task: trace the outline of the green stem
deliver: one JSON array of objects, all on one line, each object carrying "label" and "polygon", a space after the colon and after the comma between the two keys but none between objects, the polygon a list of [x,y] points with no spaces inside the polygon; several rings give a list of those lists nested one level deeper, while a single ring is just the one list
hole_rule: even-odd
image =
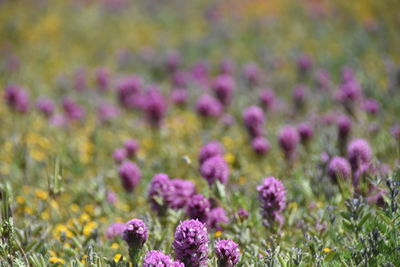
[{"label": "green stem", "polygon": [[140,253],[140,249],[134,248],[129,248],[129,254],[133,267],[138,267],[139,265]]}]

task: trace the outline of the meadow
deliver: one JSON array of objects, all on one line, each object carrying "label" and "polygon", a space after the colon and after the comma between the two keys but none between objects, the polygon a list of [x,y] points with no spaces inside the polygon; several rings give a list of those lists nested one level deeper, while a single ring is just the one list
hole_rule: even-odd
[{"label": "meadow", "polygon": [[0,266],[109,266],[178,267],[219,266],[399,266],[400,260],[400,116],[400,2],[395,0],[376,1],[318,0],[200,0],[136,1],[120,0],[0,0],[0,185]]}]

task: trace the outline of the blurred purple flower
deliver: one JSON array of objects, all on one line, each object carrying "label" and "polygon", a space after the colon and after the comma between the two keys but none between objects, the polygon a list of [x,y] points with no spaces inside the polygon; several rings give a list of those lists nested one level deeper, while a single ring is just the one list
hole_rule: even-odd
[{"label": "blurred purple flower", "polygon": [[122,185],[126,192],[132,192],[135,187],[138,183],[141,177],[141,173],[140,170],[135,163],[129,161],[125,161],[120,165],[119,170],[118,172],[121,180]]},{"label": "blurred purple flower", "polygon": [[328,174],[333,182],[337,182],[339,178],[345,179],[347,180],[351,178],[351,168],[350,164],[347,160],[347,159],[340,157],[333,157],[330,161],[327,170]]},{"label": "blurred purple flower", "polygon": [[161,125],[162,121],[164,118],[167,111],[167,103],[163,95],[161,94],[159,90],[155,88],[151,88],[147,93],[145,98],[144,109],[147,119],[154,128],[159,128]]},{"label": "blurred purple flower", "polygon": [[67,97],[63,99],[62,104],[65,116],[70,120],[82,120],[85,116],[85,112],[83,108],[71,99]]},{"label": "blurred purple flower", "polygon": [[209,228],[218,230],[222,230],[222,224],[225,224],[229,223],[229,220],[224,209],[221,207],[216,207],[218,208],[214,208],[209,212],[207,220],[207,224]]},{"label": "blurred purple flower", "polygon": [[355,139],[348,145],[347,152],[347,157],[352,167],[353,171],[354,171],[361,167],[362,165],[371,163],[370,162],[372,157],[372,152],[371,148],[369,144],[366,140],[362,139]]},{"label": "blurred purple flower", "polygon": [[215,117],[221,115],[223,108],[219,101],[209,95],[205,94],[201,96],[200,96],[197,101],[196,106],[197,113],[201,116],[206,118],[209,117]]},{"label": "blurred purple flower", "polygon": [[187,211],[189,218],[193,219],[197,219],[202,222],[207,222],[209,213],[211,208],[211,206],[209,200],[202,195],[201,194],[197,194],[192,196],[188,204]]},{"label": "blurred purple flower", "polygon": [[226,106],[231,102],[235,85],[235,81],[234,80],[231,76],[227,75],[221,75],[217,77],[216,77],[212,84],[212,89],[216,97],[221,103],[222,105]]},{"label": "blurred purple flower", "polygon": [[203,162],[200,167],[200,171],[201,175],[208,183],[210,185],[214,184],[217,180],[224,184],[226,183],[229,177],[229,169],[228,165],[222,156],[218,155],[215,156],[210,158]]},{"label": "blurred purple flower", "polygon": [[271,89],[265,88],[267,89],[262,89],[260,92],[260,104],[264,110],[271,110],[274,106],[276,101],[276,97],[274,91]]},{"label": "blurred purple flower", "polygon": [[107,228],[106,233],[107,240],[108,239],[112,239],[115,237],[117,237],[122,235],[125,229],[125,224],[117,222],[112,224]]},{"label": "blurred purple flower", "polygon": [[105,91],[109,89],[110,81],[110,74],[109,70],[105,67],[100,67],[96,69],[95,74],[95,81],[97,86],[101,91]]},{"label": "blurred purple flower", "polygon": [[100,122],[102,123],[111,121],[111,119],[116,118],[119,114],[120,113],[118,108],[106,102],[102,102],[97,108],[97,116]]},{"label": "blurred purple flower", "polygon": [[28,94],[24,89],[12,84],[13,85],[9,85],[5,88],[4,97],[9,108],[13,110],[14,111],[21,113],[25,113],[28,111],[29,107],[29,98]]},{"label": "blurred purple flower", "polygon": [[298,143],[300,138],[296,128],[295,128],[291,126],[284,126],[281,130],[279,134],[278,141],[279,139],[279,144],[284,153],[286,159],[291,160],[295,157],[295,155]]},{"label": "blurred purple flower", "polygon": [[257,154],[261,156],[264,155],[269,152],[270,148],[270,146],[266,138],[262,137],[257,137],[252,140],[252,147],[253,149],[256,153]]},{"label": "blurred purple flower", "polygon": [[124,143],[124,147],[126,154],[127,157],[131,158],[135,157],[139,149],[139,147],[138,142],[134,139],[127,139]]},{"label": "blurred purple flower", "polygon": [[206,160],[212,157],[219,155],[223,155],[224,151],[222,144],[217,141],[212,141],[202,146],[199,152],[199,156],[198,156],[200,164],[204,163]]},{"label": "blurred purple flower", "polygon": [[127,157],[125,149],[121,148],[118,148],[114,150],[112,155],[115,162],[119,164],[123,162],[126,158]]},{"label": "blurred purple flower", "polygon": [[257,64],[253,62],[246,64],[243,69],[244,76],[247,82],[252,86],[254,86],[258,84],[260,80],[260,77],[261,73],[259,68]]},{"label": "blurred purple flower", "polygon": [[264,130],[264,122],[265,118],[264,113],[260,107],[256,106],[251,106],[247,108],[246,108],[244,112],[243,113],[243,120],[246,128],[250,136],[254,138],[255,137],[260,136],[263,134]]},{"label": "blurred purple flower", "polygon": [[187,89],[182,88],[178,88],[171,91],[171,99],[174,104],[181,107],[185,106],[187,102],[188,97],[188,93]]},{"label": "blurred purple flower", "polygon": [[55,106],[52,100],[47,98],[39,98],[36,103],[36,106],[39,111],[48,118],[52,116],[54,112],[55,108]]},{"label": "blurred purple flower", "polygon": [[312,126],[307,123],[300,123],[297,128],[301,143],[306,144],[309,142],[312,137],[313,137],[314,133]]}]

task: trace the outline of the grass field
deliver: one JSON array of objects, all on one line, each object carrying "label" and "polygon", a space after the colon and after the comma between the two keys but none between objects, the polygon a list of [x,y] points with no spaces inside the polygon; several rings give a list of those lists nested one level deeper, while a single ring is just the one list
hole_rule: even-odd
[{"label": "grass field", "polygon": [[0,266],[187,266],[398,266],[400,261],[400,195],[400,2],[393,0],[380,1],[310,0],[201,0],[186,1],[72,0],[0,0],[0,85],[3,91],[0,99]]}]

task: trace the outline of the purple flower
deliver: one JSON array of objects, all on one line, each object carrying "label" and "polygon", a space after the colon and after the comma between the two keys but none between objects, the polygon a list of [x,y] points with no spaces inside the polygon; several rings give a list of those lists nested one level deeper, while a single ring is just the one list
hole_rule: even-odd
[{"label": "purple flower", "polygon": [[70,120],[80,120],[84,118],[85,116],[85,112],[83,108],[71,99],[67,98],[64,98],[62,102],[63,109],[66,117]]},{"label": "purple flower", "polygon": [[139,219],[132,219],[125,224],[125,228],[123,232],[123,237],[124,241],[128,244],[129,248],[135,249],[139,249],[143,247],[144,243],[147,241],[148,237],[148,231],[147,227],[143,221]]},{"label": "purple flower", "polygon": [[161,173],[155,175],[149,185],[148,198],[151,204],[152,209],[159,214],[161,214],[165,211],[169,204],[168,201],[174,197],[174,188],[169,179],[168,175]]},{"label": "purple flower", "polygon": [[213,141],[209,143],[208,143],[201,148],[199,154],[199,160],[200,164],[204,163],[206,160],[212,157],[219,155],[223,155],[224,151],[224,149],[222,145],[217,141]]},{"label": "purple flower", "polygon": [[266,222],[267,226],[270,222],[272,220],[279,222],[281,225],[283,222],[283,218],[280,213],[285,209],[286,205],[286,192],[285,188],[281,182],[277,179],[273,177],[268,177],[263,180],[263,184],[257,187],[257,191],[259,192],[259,199],[261,206],[261,213]]},{"label": "purple flower", "polygon": [[110,80],[110,74],[108,69],[104,67],[99,67],[101,68],[96,69],[95,74],[95,80],[98,87],[101,91],[105,91],[109,88]]},{"label": "purple flower", "polygon": [[114,118],[115,118],[119,115],[119,111],[118,108],[106,102],[103,102],[98,106],[97,111],[97,116],[100,122],[105,123],[103,122],[107,122]]},{"label": "purple flower", "polygon": [[315,74],[315,79],[318,86],[323,89],[329,89],[330,83],[330,75],[328,71],[323,69],[319,69]]},{"label": "purple flower", "polygon": [[140,97],[141,99],[140,90],[142,89],[142,85],[143,85],[142,81],[139,77],[135,76],[128,76],[130,77],[125,77],[118,81],[117,85],[117,89],[118,99],[121,105],[125,107],[126,108],[136,108],[140,107]]},{"label": "purple flower", "polygon": [[170,182],[174,189],[174,193],[168,201],[169,204],[172,209],[179,209],[186,208],[191,198],[196,192],[195,185],[190,181],[179,179],[171,179]]},{"label": "purple flower", "polygon": [[191,72],[191,74],[192,78],[200,84],[204,84],[208,83],[208,70],[209,72],[208,64],[206,61],[202,60],[200,60],[193,65],[190,72]]},{"label": "purple flower", "polygon": [[36,106],[39,111],[48,118],[52,116],[54,112],[55,107],[53,102],[51,99],[45,98],[39,98],[36,103]]},{"label": "purple flower", "polygon": [[184,264],[178,261],[173,261],[169,255],[165,255],[160,251],[152,250],[148,252],[147,253],[143,262],[142,267],[184,267]]},{"label": "purple flower", "polygon": [[372,151],[369,144],[366,140],[362,139],[355,139],[348,145],[347,152],[347,157],[352,167],[353,171],[357,170],[360,166],[365,164],[369,164],[372,157]]},{"label": "purple flower", "polygon": [[63,109],[66,117],[70,120],[82,120],[85,116],[85,112],[83,108],[71,99],[69,98],[64,98],[62,102]]},{"label": "purple flower", "polygon": [[218,179],[224,185],[227,181],[229,177],[229,170],[228,165],[222,156],[217,155],[206,160],[200,167],[200,172],[202,177],[207,180],[208,184],[211,185],[215,183]]},{"label": "purple flower", "polygon": [[117,200],[117,198],[116,194],[112,191],[108,191],[106,197],[107,202],[111,204],[115,204]]},{"label": "purple flower", "polygon": [[266,154],[270,150],[270,146],[266,138],[262,137],[257,137],[252,140],[252,147],[253,149],[256,153],[257,154],[261,156]]},{"label": "purple flower", "polygon": [[78,68],[75,73],[74,76],[74,88],[78,91],[82,91],[86,89],[87,89],[87,78],[86,71],[82,68]]},{"label": "purple flower", "polygon": [[234,71],[235,66],[233,61],[229,59],[224,59],[219,65],[219,70],[220,74],[232,74]]},{"label": "purple flower", "polygon": [[267,88],[260,91],[260,103],[264,110],[271,110],[273,107],[276,101],[276,97],[274,91],[270,89]]},{"label": "purple flower", "polygon": [[338,117],[336,122],[338,130],[338,134],[339,140],[347,140],[348,137],[351,130],[352,123],[350,118],[344,115],[342,115]]},{"label": "purple flower", "polygon": [[7,105],[13,110],[21,113],[25,113],[28,111],[29,105],[29,98],[27,92],[23,89],[21,88],[16,85],[10,85],[6,87],[4,95]]},{"label": "purple flower", "polygon": [[240,208],[237,212],[237,216],[242,220],[244,220],[248,218],[249,216],[249,212],[246,210],[242,208]]},{"label": "purple flower", "polygon": [[141,177],[141,173],[139,169],[135,163],[129,161],[125,161],[120,165],[119,170],[119,174],[122,184],[122,185],[126,192],[132,192],[135,187],[138,183]]},{"label": "purple flower", "polygon": [[280,130],[278,141],[279,139],[279,144],[285,155],[286,159],[292,160],[294,158],[297,146],[299,142],[299,135],[297,131],[294,127],[290,126],[285,126]]},{"label": "purple flower", "polygon": [[395,140],[399,141],[400,139],[400,125],[395,125],[391,127],[391,131],[390,129],[392,135],[395,139]]},{"label": "purple flower", "polygon": [[209,117],[214,117],[218,116],[222,113],[223,109],[222,106],[219,101],[209,95],[205,94],[201,96],[200,96],[196,103],[196,107],[197,113],[201,116],[206,118]]},{"label": "purple flower", "polygon": [[209,200],[202,195],[201,194],[197,194],[197,195],[192,196],[188,204],[187,210],[188,216],[192,219],[197,219],[202,222],[207,222],[208,216],[211,206]]},{"label": "purple flower", "polygon": [[176,258],[182,262],[187,266],[195,267],[206,266],[208,258],[208,235],[206,225],[197,220],[185,220],[179,224],[179,225],[176,229],[174,237],[173,246],[176,256]]},{"label": "purple flower", "polygon": [[112,155],[115,162],[119,164],[126,159],[126,153],[125,149],[121,148],[118,148],[114,150]]},{"label": "purple flower", "polygon": [[349,82],[354,80],[355,78],[353,70],[349,67],[343,67],[341,73],[341,79],[342,83],[344,83]]},{"label": "purple flower", "polygon": [[217,77],[216,77],[212,85],[212,89],[217,99],[220,101],[222,105],[226,106],[230,103],[232,98],[235,85],[235,81],[234,80],[231,76],[227,75],[221,75]]},{"label": "purple flower", "polygon": [[167,70],[171,72],[175,72],[178,68],[181,62],[181,58],[180,54],[179,54],[175,52],[170,52],[167,56],[166,60],[166,64]]},{"label": "purple flower", "polygon": [[310,125],[306,123],[301,123],[303,124],[298,125],[297,129],[300,137],[301,143],[306,144],[312,138],[313,134],[314,134],[313,129]]},{"label": "purple flower", "polygon": [[233,116],[229,114],[225,114],[221,117],[220,121],[225,127],[229,127],[233,125],[235,122],[235,120]]},{"label": "purple flower", "polygon": [[221,267],[231,267],[235,266],[238,262],[240,258],[240,251],[238,245],[233,241],[229,239],[225,240],[220,240],[216,242],[215,247],[215,252],[217,256],[218,260],[218,266]]},{"label": "purple flower", "polygon": [[336,96],[337,100],[345,105],[346,108],[351,108],[351,105],[360,98],[362,93],[360,84],[356,80],[352,80],[342,84]]},{"label": "purple flower", "polygon": [[298,69],[301,71],[299,72],[303,72],[303,73],[307,71],[311,68],[313,64],[312,60],[310,56],[306,54],[302,54],[298,56],[296,61]]},{"label": "purple flower", "polygon": [[150,123],[153,127],[158,128],[160,127],[161,123],[164,118],[167,111],[167,103],[165,100],[164,96],[160,93],[158,89],[154,88],[151,88],[147,93],[145,98],[144,109],[147,118]]},{"label": "purple flower", "polygon": [[305,100],[306,94],[306,87],[302,85],[301,85],[294,87],[293,96],[293,101],[296,108],[296,109],[300,109],[303,108]]},{"label": "purple flower", "polygon": [[131,158],[136,156],[137,152],[138,152],[139,146],[136,140],[132,139],[127,139],[124,144],[124,148],[126,153],[126,156]]},{"label": "purple flower", "polygon": [[209,228],[218,230],[222,230],[222,228],[221,224],[226,224],[230,221],[229,220],[224,209],[222,207],[212,208],[208,215],[207,224]]},{"label": "purple flower", "polygon": [[117,222],[112,224],[107,228],[106,233],[107,240],[108,239],[113,239],[114,237],[121,236],[123,233],[125,229],[125,224]]},{"label": "purple flower", "polygon": [[188,97],[188,93],[187,89],[181,88],[177,88],[179,89],[174,89],[171,93],[171,99],[174,104],[181,107],[186,105],[186,104]]},{"label": "purple flower", "polygon": [[50,119],[50,123],[51,125],[59,127],[64,126],[67,124],[67,120],[64,115],[60,114],[54,114]]},{"label": "purple flower", "polygon": [[249,106],[243,113],[243,119],[245,126],[247,129],[251,137],[256,137],[262,135],[264,131],[264,119],[265,121],[264,113],[260,107],[256,106]]},{"label": "purple flower", "polygon": [[379,111],[379,103],[374,99],[365,99],[363,103],[363,109],[368,113],[372,115],[374,115],[378,113]]},{"label": "purple flower", "polygon": [[337,182],[339,178],[348,179],[351,177],[351,168],[350,164],[347,160],[347,159],[340,157],[335,157],[330,160],[327,170],[329,176],[331,177],[332,181]]},{"label": "purple flower", "polygon": [[188,85],[190,78],[188,73],[184,71],[175,71],[171,76],[171,81],[174,86],[181,87],[185,87]]},{"label": "purple flower", "polygon": [[244,76],[247,82],[252,86],[254,86],[258,84],[260,79],[260,74],[261,76],[260,70],[257,64],[252,62],[245,65],[243,70]]}]

